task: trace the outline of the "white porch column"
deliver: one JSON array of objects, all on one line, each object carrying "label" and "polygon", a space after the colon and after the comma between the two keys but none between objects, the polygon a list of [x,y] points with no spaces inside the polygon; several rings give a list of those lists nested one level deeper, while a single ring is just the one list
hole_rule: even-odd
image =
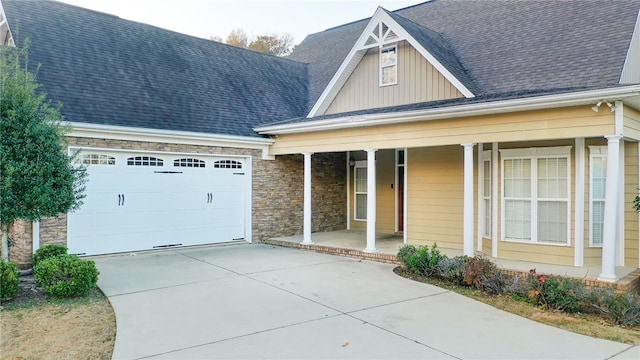
[{"label": "white porch column", "polygon": [[617,203],[618,197],[617,190],[619,170],[619,146],[621,135],[606,136],[607,142],[607,172],[606,177],[605,200],[603,231],[602,258],[602,271],[597,280],[615,282],[618,278],[615,272],[617,233],[618,224],[617,221]]},{"label": "white porch column", "polygon": [[585,204],[585,174],[586,170],[585,151],[585,139],[581,137],[575,139],[575,180],[574,221],[574,266],[580,267],[584,265],[584,252]]},{"label": "white porch column", "polygon": [[312,153],[303,153],[304,157],[304,194],[303,217],[303,239],[302,244],[307,245],[313,244],[311,237],[312,222],[311,199],[312,199],[311,194],[312,187],[311,186],[311,157]]},{"label": "white porch column", "polygon": [[474,201],[473,197],[474,193],[473,184],[474,180],[473,161],[473,148],[475,144],[471,143],[461,144],[464,148],[464,216],[463,249],[464,256],[474,256],[473,243],[473,232],[474,222],[473,218],[474,212]]},{"label": "white porch column", "polygon": [[373,149],[366,149],[367,157],[367,222],[366,239],[367,243],[364,252],[378,252],[375,245],[376,233],[376,161],[375,154],[377,150]]}]

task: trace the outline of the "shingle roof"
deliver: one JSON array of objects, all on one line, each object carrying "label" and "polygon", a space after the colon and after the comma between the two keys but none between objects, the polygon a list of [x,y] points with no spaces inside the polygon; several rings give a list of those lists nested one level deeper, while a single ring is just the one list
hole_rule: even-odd
[{"label": "shingle roof", "polygon": [[401,26],[419,43],[432,55],[468,89],[472,92],[478,92],[477,87],[469,74],[460,61],[453,48],[445,38],[439,33],[420,25],[392,12],[384,11]]},{"label": "shingle roof", "polygon": [[251,129],[255,126],[287,118],[303,116],[307,108],[307,95],[308,74],[306,65],[290,60],[267,55],[177,33],[62,3],[47,1],[21,1],[3,0],[3,6],[17,44],[27,37],[31,40],[29,55],[31,64],[42,64],[36,78],[51,100],[63,104],[62,113],[67,121],[244,136],[259,136]]},{"label": "shingle roof", "polygon": [[[393,12],[400,16],[441,35],[451,47],[451,51],[473,81],[477,95],[583,87],[606,87],[618,84],[635,24],[640,8],[640,0],[597,1],[593,0],[569,1],[462,1],[434,0]],[[368,18],[308,36],[295,50],[289,58],[309,63],[310,73],[316,75],[310,77],[309,105],[313,105],[349,51],[356,38],[366,26]]]}]

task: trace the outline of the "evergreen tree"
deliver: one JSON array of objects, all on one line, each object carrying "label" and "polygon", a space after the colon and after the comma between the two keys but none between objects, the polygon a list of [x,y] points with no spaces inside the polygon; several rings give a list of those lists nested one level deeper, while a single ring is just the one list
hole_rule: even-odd
[{"label": "evergreen tree", "polygon": [[8,238],[11,225],[18,219],[34,221],[72,211],[81,205],[81,201],[84,196],[85,171],[73,165],[73,156],[68,154],[65,137],[69,129],[62,125],[62,118],[58,107],[53,107],[43,93],[39,93],[35,75],[28,70],[27,46],[20,48],[0,46],[0,223],[2,230],[2,258],[8,260]]}]

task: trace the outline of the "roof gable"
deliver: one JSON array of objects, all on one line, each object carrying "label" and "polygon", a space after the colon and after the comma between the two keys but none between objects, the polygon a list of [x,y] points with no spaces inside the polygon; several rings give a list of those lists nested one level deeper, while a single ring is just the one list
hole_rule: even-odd
[{"label": "roof gable", "polygon": [[379,7],[373,15],[337,71],[307,116],[310,118],[324,113],[363,57],[368,49],[380,47],[403,40],[407,41],[412,46],[467,98],[475,97],[469,86],[471,80],[453,52],[449,48],[447,42],[440,34],[421,26]]}]

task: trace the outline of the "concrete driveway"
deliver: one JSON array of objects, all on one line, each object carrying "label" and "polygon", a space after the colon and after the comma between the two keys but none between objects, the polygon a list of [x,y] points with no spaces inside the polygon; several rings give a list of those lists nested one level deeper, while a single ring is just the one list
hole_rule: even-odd
[{"label": "concrete driveway", "polygon": [[517,358],[542,359],[640,359],[640,348],[571,333],[521,318],[445,290],[399,277],[392,272],[394,265],[358,260],[266,245],[236,245],[167,250],[94,259],[100,271],[99,286],[110,299],[117,317],[117,334],[113,359],[155,358],[160,359],[290,358],[411,359],[513,359]]}]

